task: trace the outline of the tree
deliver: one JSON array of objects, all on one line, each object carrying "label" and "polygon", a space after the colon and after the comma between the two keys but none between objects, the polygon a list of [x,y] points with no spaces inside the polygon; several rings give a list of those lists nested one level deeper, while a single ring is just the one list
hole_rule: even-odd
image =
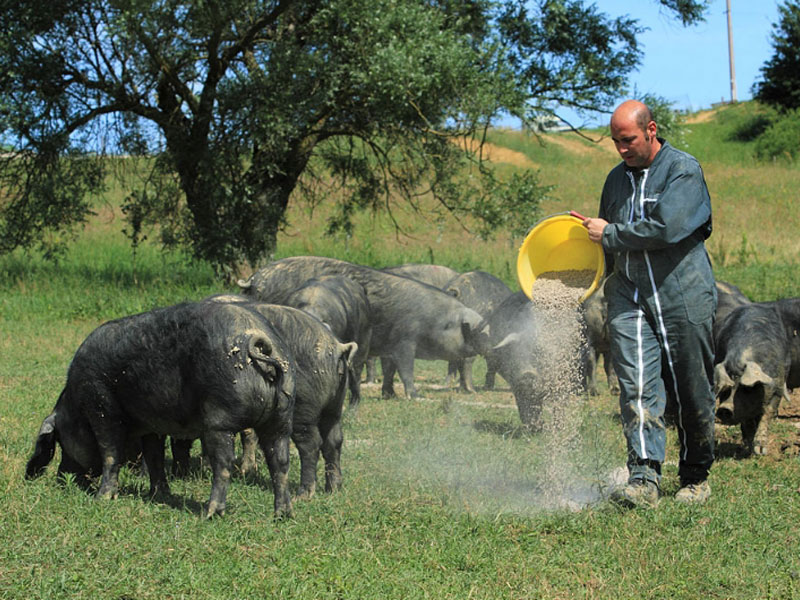
[{"label": "tree", "polygon": [[[108,167],[119,162],[97,159],[111,153],[146,157],[147,176],[131,190],[126,204],[131,236],[137,239],[145,225],[157,221],[163,243],[184,245],[222,270],[233,271],[244,262],[256,267],[272,253],[291,195],[299,185],[311,199],[332,193],[319,182],[337,182],[340,192],[330,228],[348,230],[354,210],[391,207],[386,198],[399,196],[414,204],[424,194],[482,234],[532,221],[544,190],[532,172],[502,180],[469,145],[453,143],[465,136],[481,139],[498,115],[508,112],[526,121],[564,105],[584,110],[607,110],[624,89],[626,76],[641,59],[636,37],[643,29],[629,17],[611,18],[580,0],[497,1],[485,0],[213,0],[53,0],[44,11],[39,3],[1,0],[4,37],[0,42],[0,130],[9,149],[0,168],[0,252],[39,244],[54,251],[89,215],[86,193],[101,190]],[[658,0],[688,25],[702,18],[705,0]]]},{"label": "tree", "polygon": [[760,69],[763,79],[754,83],[753,92],[756,99],[781,110],[791,110],[800,108],[800,2],[793,0],[778,6],[779,22],[773,25],[773,31],[771,37],[774,54]]}]

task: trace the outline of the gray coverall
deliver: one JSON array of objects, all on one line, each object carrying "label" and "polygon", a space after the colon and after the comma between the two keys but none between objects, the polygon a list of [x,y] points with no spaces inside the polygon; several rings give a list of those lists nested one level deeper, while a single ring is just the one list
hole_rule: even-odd
[{"label": "gray coverall", "polygon": [[680,443],[679,474],[682,484],[706,480],[714,458],[713,325],[716,303],[716,286],[704,242],[711,232],[711,203],[701,168],[696,159],[660,139],[662,146],[648,169],[630,169],[622,162],[609,173],[602,192],[599,216],[610,223],[603,230],[602,242],[610,275],[605,285],[612,359],[621,386],[620,407],[628,449],[629,480],[647,479],[660,485],[661,465],[665,458],[665,412],[668,400],[675,417]]}]

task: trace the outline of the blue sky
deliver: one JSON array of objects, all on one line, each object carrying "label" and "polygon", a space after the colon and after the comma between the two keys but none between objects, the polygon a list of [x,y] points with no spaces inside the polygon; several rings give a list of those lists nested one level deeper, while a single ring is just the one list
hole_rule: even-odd
[{"label": "blue sky", "polygon": [[[676,108],[694,111],[711,107],[712,103],[731,100],[726,4],[726,0],[712,0],[704,23],[686,28],[655,0],[595,0],[598,10],[612,16],[628,15],[649,29],[638,38],[644,53],[640,69],[630,77],[630,89],[663,97],[675,103]],[[739,101],[752,99],[751,87],[760,77],[760,68],[774,55],[770,39],[774,24],[779,20],[778,6],[785,3],[777,0],[731,0],[731,10],[737,95]],[[608,116],[600,116],[596,121],[601,124],[607,121]]]}]

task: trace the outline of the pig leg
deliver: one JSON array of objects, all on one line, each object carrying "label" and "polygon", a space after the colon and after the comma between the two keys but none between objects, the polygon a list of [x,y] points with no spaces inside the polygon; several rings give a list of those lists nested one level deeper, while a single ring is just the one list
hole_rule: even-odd
[{"label": "pig leg", "polygon": [[[370,357],[365,361],[366,369],[366,374],[365,383],[375,383],[377,380],[375,365],[376,359],[375,357]],[[359,374],[360,377],[360,371]]]},{"label": "pig leg", "polygon": [[316,484],[316,472],[320,451],[323,441],[319,428],[315,424],[299,428],[295,428],[292,435],[292,440],[297,448],[300,457],[301,469],[301,481],[300,486],[297,491],[297,496],[303,498],[311,498],[315,494]]},{"label": "pig leg", "polygon": [[242,447],[242,459],[240,468],[242,475],[247,475],[256,472],[257,468],[256,461],[256,451],[258,443],[258,438],[255,432],[252,428],[248,428],[240,432]]},{"label": "pig leg", "polygon": [[393,384],[394,376],[397,370],[396,365],[392,359],[388,357],[381,357],[381,364],[383,376],[382,393],[382,398],[386,399],[395,397],[396,395]]},{"label": "pig leg", "polygon": [[90,419],[98,444],[102,465],[102,474],[100,486],[96,494],[97,499],[117,499],[119,486],[118,479],[119,471],[125,454],[126,436],[124,428],[112,414],[105,415],[101,412]]},{"label": "pig leg", "polygon": [[141,441],[143,457],[143,461],[147,465],[150,481],[149,496],[155,496],[160,493],[169,494],[169,487],[166,477],[164,456],[165,436],[160,436],[157,434],[149,434],[142,436]]},{"label": "pig leg", "polygon": [[322,437],[322,452],[325,462],[326,492],[332,492],[337,490],[341,487],[342,477],[340,462],[343,434],[340,419],[336,417],[330,418],[323,417],[320,428]]},{"label": "pig leg", "polygon": [[[749,444],[745,443],[750,451],[758,455],[767,455],[768,451],[768,433],[770,422],[777,412],[781,396],[774,393],[764,408],[764,411],[760,418],[752,419],[748,424],[748,436],[752,430],[752,436]],[[745,436],[745,421],[742,421],[742,427],[743,439]]]},{"label": "pig leg", "polygon": [[495,385],[496,371],[493,365],[487,362],[487,370],[485,378],[484,387],[485,390],[493,390]]},{"label": "pig leg", "polygon": [[235,456],[234,443],[234,433],[227,431],[210,431],[205,433],[203,439],[204,445],[208,453],[212,469],[212,485],[210,497],[204,509],[203,517],[210,518],[218,514],[223,516],[226,506],[226,497]]},{"label": "pig leg", "polygon": [[184,477],[189,474],[190,464],[190,457],[191,449],[194,440],[188,439],[178,439],[171,437],[170,442],[173,460],[171,470],[173,477]]},{"label": "pig leg", "polygon": [[349,407],[354,410],[357,408],[360,402],[360,374],[362,370],[363,364],[359,363],[354,363],[349,372],[348,383],[350,395]]},{"label": "pig leg", "polygon": [[585,390],[592,396],[597,396],[599,392],[598,391],[596,379],[597,359],[597,353],[594,348],[590,346],[586,349],[582,366],[584,371],[583,376]]},{"label": "pig leg", "polygon": [[414,384],[414,364],[415,348],[405,346],[400,348],[398,352],[392,356],[400,377],[405,389],[405,396],[413,398],[419,397]]},{"label": "pig leg", "polygon": [[460,369],[459,361],[448,361],[448,369],[447,376],[445,382],[445,387],[450,389],[453,384],[455,380],[456,375]]},{"label": "pig leg", "polygon": [[619,382],[612,363],[611,357],[609,352],[602,353],[604,368],[608,383],[610,393],[617,396],[620,392]]},{"label": "pig leg", "polygon": [[289,455],[289,436],[274,433],[265,428],[257,432],[262,451],[265,455],[273,486],[274,500],[274,513],[276,518],[290,517],[292,513],[292,508],[288,485]]},{"label": "pig leg", "polygon": [[469,357],[459,361],[460,381],[460,391],[468,393],[476,393],[473,385],[472,370],[474,359],[474,357]]},{"label": "pig leg", "polygon": [[759,425],[760,418],[748,418],[741,420],[741,424],[742,440],[747,454],[753,454],[755,451],[754,437]]}]

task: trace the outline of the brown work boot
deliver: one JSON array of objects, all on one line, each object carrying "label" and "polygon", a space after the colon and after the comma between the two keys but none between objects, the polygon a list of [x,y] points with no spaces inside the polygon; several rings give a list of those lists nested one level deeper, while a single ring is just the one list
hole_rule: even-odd
[{"label": "brown work boot", "polygon": [[706,479],[701,481],[685,481],[681,482],[681,486],[675,496],[675,501],[688,504],[701,504],[709,499],[711,492],[710,485]]},{"label": "brown work boot", "polygon": [[652,508],[656,506],[659,500],[660,492],[658,485],[654,482],[642,479],[634,479],[624,486],[614,491],[610,496],[611,501],[621,506],[631,508],[635,507]]}]

